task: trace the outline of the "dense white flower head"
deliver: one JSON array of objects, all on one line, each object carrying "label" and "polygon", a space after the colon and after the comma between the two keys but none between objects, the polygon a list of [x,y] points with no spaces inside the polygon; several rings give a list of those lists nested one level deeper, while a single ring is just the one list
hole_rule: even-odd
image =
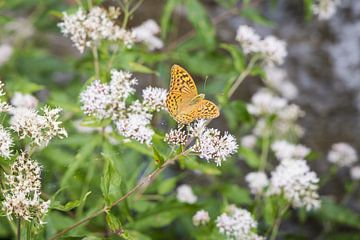
[{"label": "dense white flower head", "polygon": [[285,98],[289,100],[291,100],[295,99],[298,95],[298,90],[296,86],[291,82],[288,80],[288,76],[285,70],[279,67],[277,67],[273,65],[266,65],[264,69],[266,74],[265,81],[268,86],[273,89],[279,93]]},{"label": "dense white flower head", "polygon": [[119,16],[120,12],[114,8],[110,8],[108,11],[102,8],[98,7],[93,7],[87,14],[83,9],[79,8],[77,12],[69,15],[65,11],[63,14],[63,22],[59,23],[58,25],[65,36],[69,36],[72,41],[81,53],[83,53],[86,47],[90,47],[97,44],[102,40],[119,41],[123,41],[125,45],[130,47],[133,43],[134,39],[134,34],[120,27],[115,23],[115,19]]},{"label": "dense white flower head", "polygon": [[11,99],[11,105],[17,108],[36,108],[38,105],[38,99],[33,96],[29,94],[24,94],[17,92],[16,91],[14,95]]},{"label": "dense white flower head", "polygon": [[23,219],[27,221],[35,220],[41,224],[43,224],[42,219],[47,212],[51,201],[45,201],[40,198],[41,191],[41,178],[40,180],[41,169],[39,165],[34,161],[28,158],[25,153],[21,153],[11,167],[9,174],[5,174],[5,180],[6,187],[4,191],[4,195],[3,208],[10,220],[14,217]]},{"label": "dense white flower head", "polygon": [[360,180],[360,166],[353,166],[350,170],[350,174],[352,179],[355,180]]},{"label": "dense white flower head", "polygon": [[241,45],[245,54],[256,53],[260,51],[260,47],[261,43],[259,35],[255,33],[254,29],[246,25],[240,25],[237,30],[236,39]]},{"label": "dense white flower head", "polygon": [[303,159],[310,153],[310,149],[300,144],[295,145],[284,140],[279,140],[274,142],[271,146],[272,150],[273,150],[275,155],[279,160],[290,159]]},{"label": "dense white flower head", "polygon": [[234,205],[230,205],[226,212],[217,217],[216,221],[216,225],[220,233],[226,235],[228,239],[239,240],[237,239],[246,240],[265,239],[257,235],[254,231],[257,227],[257,223],[251,215],[251,213],[244,209],[238,208]]},{"label": "dense white flower head", "polygon": [[269,180],[265,173],[263,172],[251,172],[246,175],[245,180],[247,183],[249,187],[252,194],[256,195],[264,193],[265,189],[269,184]]},{"label": "dense white flower head", "polygon": [[193,193],[192,189],[189,185],[185,184],[181,185],[177,188],[177,194],[176,196],[178,201],[181,202],[190,204],[194,204],[197,200],[197,196]]},{"label": "dense white flower head", "polygon": [[195,227],[196,226],[205,225],[210,221],[210,217],[208,212],[204,210],[200,210],[196,212],[192,219],[192,221]]},{"label": "dense white flower head", "polygon": [[111,80],[109,85],[111,94],[112,95],[114,100],[123,101],[125,100],[131,95],[135,92],[135,90],[134,86],[138,84],[138,80],[132,76],[133,75],[129,72],[118,70],[112,69],[111,72]]},{"label": "dense white flower head", "polygon": [[345,167],[350,166],[357,161],[358,161],[358,158],[356,150],[350,145],[349,144],[340,142],[332,145],[331,149],[328,154],[328,161],[341,167]]},{"label": "dense white flower head", "polygon": [[133,32],[135,37],[135,41],[145,43],[149,50],[161,49],[164,45],[163,41],[159,38],[155,36],[156,34],[160,33],[160,28],[156,22],[152,19],[149,19],[144,22],[139,26],[133,28]]},{"label": "dense white flower head", "polygon": [[291,203],[293,207],[298,208],[304,207],[308,210],[316,209],[320,207],[320,202],[319,195],[317,191],[319,187],[319,179],[316,174],[317,173],[311,171],[305,160],[282,160],[279,165],[271,174],[270,184],[268,193],[271,195],[275,194],[278,195],[283,194],[286,199]]},{"label": "dense white flower head", "polygon": [[165,109],[165,103],[167,94],[167,90],[162,88],[153,87],[149,86],[150,87],[145,88],[142,93],[143,101],[144,106],[148,108],[150,112],[151,111],[157,111]]},{"label": "dense white flower head", "polygon": [[0,156],[4,157],[5,158],[10,158],[12,154],[11,150],[12,144],[13,146],[13,141],[11,137],[11,135],[1,124],[0,127]]},{"label": "dense white flower head", "polygon": [[0,67],[8,61],[11,57],[13,53],[13,47],[11,45],[4,43],[6,44],[1,44],[0,47]]},{"label": "dense white flower head", "polygon": [[253,148],[256,146],[257,138],[255,135],[251,134],[249,135],[243,136],[241,140],[241,146],[244,147],[252,149]]},{"label": "dense white flower head", "polygon": [[337,8],[340,4],[340,0],[315,0],[313,5],[312,8],[314,14],[317,15],[318,15],[319,20],[326,20],[330,19],[333,15],[335,15]]},{"label": "dense white flower head", "polygon": [[42,108],[43,115],[39,115],[35,109],[27,108],[11,108],[10,112],[12,116],[10,120],[11,129],[19,134],[20,139],[27,137],[31,138],[36,145],[40,146],[47,145],[51,139],[57,136],[60,138],[67,137],[67,133],[65,129],[60,126],[63,122],[58,121],[59,115],[62,110],[59,108],[50,109],[49,107]]},{"label": "dense white flower head", "polygon": [[273,93],[266,89],[260,89],[253,95],[251,99],[251,103],[247,106],[249,112],[254,115],[258,116],[263,115],[267,115],[276,114],[282,111],[287,105],[287,100],[274,95]]},{"label": "dense white flower head", "polygon": [[180,128],[175,128],[177,129],[172,129],[167,133],[165,134],[164,141],[171,145],[175,145],[173,146],[180,145],[185,145],[189,137],[187,132],[183,130]]}]

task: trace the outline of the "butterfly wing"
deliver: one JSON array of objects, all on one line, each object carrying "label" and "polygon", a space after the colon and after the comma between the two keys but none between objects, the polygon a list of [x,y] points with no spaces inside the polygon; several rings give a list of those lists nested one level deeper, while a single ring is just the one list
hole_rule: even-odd
[{"label": "butterfly wing", "polygon": [[166,105],[171,116],[175,118],[181,112],[188,106],[189,106],[192,99],[198,95],[197,89],[194,81],[189,73],[183,68],[178,65],[173,65],[171,69],[171,78],[170,89],[167,96],[166,101]]},{"label": "butterfly wing", "polygon": [[177,121],[184,124],[188,124],[194,121],[194,120],[203,119],[212,119],[218,117],[220,113],[218,107],[212,102],[208,100],[203,99],[197,103],[187,108],[175,117],[176,121]]}]

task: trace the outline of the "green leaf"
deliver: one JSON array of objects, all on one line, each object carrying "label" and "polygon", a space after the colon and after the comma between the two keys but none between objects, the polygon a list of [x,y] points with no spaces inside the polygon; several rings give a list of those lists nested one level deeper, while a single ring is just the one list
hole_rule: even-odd
[{"label": "green leaf", "polygon": [[355,212],[343,206],[337,204],[331,200],[327,199],[326,199],[322,201],[322,203],[321,207],[319,211],[319,214],[322,219],[327,221],[331,221],[349,226],[360,228],[360,215],[355,213]]},{"label": "green leaf", "polygon": [[231,185],[226,185],[222,190],[223,195],[231,202],[238,204],[251,204],[252,201],[249,193],[247,189],[240,187],[236,185],[230,184]]},{"label": "green leaf", "polygon": [[185,167],[192,170],[196,170],[208,175],[220,175],[221,173],[221,171],[215,166],[203,161],[201,162],[196,161],[196,159],[188,157],[189,158],[185,158],[179,159],[183,165]]},{"label": "green leaf", "polygon": [[66,205],[62,205],[57,201],[51,201],[51,208],[54,209],[65,212],[67,212],[79,206],[86,201],[87,197],[91,194],[91,192],[87,192],[82,199],[78,200],[71,201],[65,204]]},{"label": "green leaf", "polygon": [[203,43],[207,49],[212,50],[215,48],[216,41],[215,38],[215,30],[207,14],[207,12],[203,5],[201,4],[199,0],[185,0],[185,6],[187,10],[187,15],[189,20],[192,24],[199,35],[202,39]]},{"label": "green leaf", "polygon": [[228,51],[231,55],[233,59],[233,63],[235,68],[239,73],[240,74],[245,69],[246,65],[245,58],[243,54],[242,53],[241,48],[235,45],[231,44],[221,44],[221,46],[220,47]]},{"label": "green leaf", "polygon": [[26,78],[20,76],[14,75],[13,75],[9,77],[9,81],[6,82],[6,89],[12,92],[31,93],[44,89],[44,86],[36,83],[32,82]]},{"label": "green leaf", "polygon": [[134,72],[149,74],[153,74],[158,75],[157,72],[146,66],[139,63],[134,62],[130,62],[129,65],[131,71]]},{"label": "green leaf", "polygon": [[175,188],[176,184],[177,178],[173,177],[174,178],[170,178],[162,181],[159,186],[158,189],[158,193],[163,195],[168,193],[172,191]]},{"label": "green leaf", "polygon": [[307,21],[311,21],[313,16],[313,12],[312,8],[313,4],[313,0],[304,0],[304,6],[305,14],[305,18]]},{"label": "green leaf", "polygon": [[161,37],[164,39],[166,39],[167,35],[168,35],[171,23],[171,18],[172,14],[176,7],[180,2],[180,0],[168,0],[165,5],[163,9],[163,13],[161,19]]},{"label": "green leaf", "polygon": [[122,234],[124,230],[122,229],[122,225],[119,219],[110,212],[107,212],[106,215],[106,220],[107,224],[112,232],[119,235],[123,235]]},{"label": "green leaf", "polygon": [[266,18],[262,15],[260,13],[256,8],[252,8],[248,7],[247,8],[243,8],[240,12],[243,17],[247,18],[256,23],[269,27],[273,27],[274,25],[274,23],[268,19]]},{"label": "green leaf", "polygon": [[155,162],[155,163],[157,166],[158,167],[162,166],[164,163],[164,158],[155,147],[154,145],[153,148],[153,158]]},{"label": "green leaf", "polygon": [[260,162],[261,162],[260,158],[256,152],[255,152],[251,149],[243,147],[240,147],[239,150],[239,154],[243,157],[245,161],[251,168],[256,169],[260,166]]}]

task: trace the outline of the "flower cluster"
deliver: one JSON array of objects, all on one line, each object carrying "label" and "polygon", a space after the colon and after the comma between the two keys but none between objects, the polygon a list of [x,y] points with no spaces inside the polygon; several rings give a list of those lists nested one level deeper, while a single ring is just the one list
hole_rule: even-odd
[{"label": "flower cluster", "polygon": [[156,34],[160,33],[160,28],[156,22],[152,19],[149,19],[141,24],[140,26],[133,28],[133,32],[135,37],[135,41],[138,42],[142,42],[147,46],[149,50],[161,49],[164,45],[163,41],[159,38],[155,36]]},{"label": "flower cluster", "polygon": [[255,147],[257,141],[257,137],[255,135],[251,134],[247,135],[246,135],[242,137],[241,142],[241,146],[243,147],[250,148],[250,149]]},{"label": "flower cluster", "polygon": [[350,145],[346,143],[337,143],[332,145],[331,149],[328,154],[328,161],[341,167],[346,167],[350,166],[358,160],[357,153],[355,149]]},{"label": "flower cluster", "polygon": [[[9,105],[4,101],[3,101],[0,99],[0,113],[3,112],[5,112],[9,110]],[[0,98],[3,96],[5,95],[4,86],[5,85],[1,82],[3,81],[0,81]]]},{"label": "flower cluster", "polygon": [[197,200],[197,196],[193,193],[192,189],[189,185],[183,184],[184,185],[180,185],[177,189],[177,193],[176,197],[179,202],[187,203],[190,204],[194,204]]},{"label": "flower cluster", "polygon": [[101,120],[104,119],[111,118],[116,126],[119,133],[127,139],[133,139],[142,143],[151,144],[152,137],[154,133],[150,126],[152,116],[152,112],[161,110],[165,108],[166,90],[164,89],[153,87],[148,87],[142,92],[143,101],[136,100],[130,105],[126,104],[127,98],[136,92],[134,86],[138,83],[137,79],[133,77],[131,73],[122,71],[112,70],[111,73],[111,79],[109,84],[102,83],[98,80],[93,81],[80,95],[81,107],[85,114],[89,115]]},{"label": "flower cluster", "polygon": [[266,63],[270,65],[277,64],[283,64],[284,60],[287,55],[286,44],[284,41],[280,40],[274,36],[268,36],[263,39],[261,39],[259,35],[255,33],[255,31],[251,27],[244,25],[240,25],[237,31],[236,40],[240,43],[243,50],[245,54],[259,54]]},{"label": "flower cluster", "polygon": [[269,185],[269,180],[265,173],[266,172],[251,172],[246,175],[245,180],[249,186],[251,193],[255,195],[263,194],[265,192],[265,188]]},{"label": "flower cluster", "polygon": [[0,156],[4,157],[5,158],[10,158],[10,157],[12,153],[10,148],[11,148],[13,144],[13,140],[12,139],[9,131],[2,126],[0,124]]},{"label": "flower cluster", "polygon": [[216,225],[220,233],[226,235],[229,239],[233,239],[235,240],[239,239],[246,240],[262,240],[266,239],[257,235],[254,231],[257,227],[257,223],[248,211],[244,209],[238,208],[234,205],[230,205],[226,212],[217,217],[216,221]]},{"label": "flower cluster", "polygon": [[320,20],[327,20],[331,18],[336,12],[337,8],[340,4],[340,0],[315,0],[313,5],[312,8],[314,14],[317,15]]},{"label": "flower cluster", "polygon": [[284,140],[278,140],[273,143],[271,147],[274,152],[276,157],[280,160],[289,159],[303,159],[310,153],[310,149],[300,144],[295,145],[288,142]]},{"label": "flower cluster", "polygon": [[38,99],[37,99],[33,96],[29,94],[24,94],[17,92],[16,91],[14,95],[11,99],[11,105],[16,108],[28,108],[35,109],[38,105]]},{"label": "flower cluster", "polygon": [[266,75],[265,80],[266,85],[277,92],[285,98],[289,100],[291,100],[295,99],[298,95],[298,90],[296,86],[291,82],[288,79],[287,72],[283,69],[275,66],[267,65],[264,69]]},{"label": "flower cluster", "polygon": [[26,153],[21,153],[17,158],[17,159],[12,165],[9,174],[5,174],[6,183],[6,187],[4,191],[4,197],[3,208],[10,220],[13,217],[21,218],[28,221],[35,220],[41,224],[43,224],[42,219],[47,212],[49,207],[50,201],[45,201],[40,198],[41,183],[40,178],[41,168],[37,163],[26,156]]},{"label": "flower cluster", "polygon": [[210,217],[208,212],[204,210],[200,210],[196,212],[192,219],[192,221],[195,227],[196,226],[205,225],[210,221]]},{"label": "flower cluster", "polygon": [[352,179],[355,180],[360,180],[360,166],[355,166],[351,168],[350,173]]},{"label": "flower cluster", "polygon": [[102,40],[119,41],[123,41],[126,46],[130,47],[134,41],[134,34],[116,25],[115,20],[119,17],[120,11],[118,8],[111,7],[107,10],[99,7],[93,7],[87,12],[80,8],[73,14],[63,13],[63,22],[59,23],[58,25],[65,36],[70,36],[70,38],[78,50],[83,53],[86,47],[91,47],[97,44]]},{"label": "flower cluster", "polygon": [[318,185],[319,179],[316,174],[317,173],[311,171],[305,160],[291,160],[282,160],[279,165],[271,174],[269,189],[269,195],[275,195],[273,194],[279,195],[283,194],[284,197],[296,208],[304,207],[308,210],[320,208],[320,203],[319,196],[317,191],[319,187]]}]

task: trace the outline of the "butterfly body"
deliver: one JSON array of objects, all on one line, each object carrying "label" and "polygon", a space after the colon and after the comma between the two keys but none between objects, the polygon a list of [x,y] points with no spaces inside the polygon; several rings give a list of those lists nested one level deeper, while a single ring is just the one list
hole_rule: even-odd
[{"label": "butterfly body", "polygon": [[216,105],[212,102],[205,99],[205,94],[198,94],[196,86],[194,81],[188,72],[183,68],[178,65],[173,65],[171,72],[171,79],[170,88],[166,100],[166,105],[169,112],[172,117],[179,123],[184,124],[188,124],[195,120],[202,119],[210,119],[215,118],[219,116],[219,111]]}]

